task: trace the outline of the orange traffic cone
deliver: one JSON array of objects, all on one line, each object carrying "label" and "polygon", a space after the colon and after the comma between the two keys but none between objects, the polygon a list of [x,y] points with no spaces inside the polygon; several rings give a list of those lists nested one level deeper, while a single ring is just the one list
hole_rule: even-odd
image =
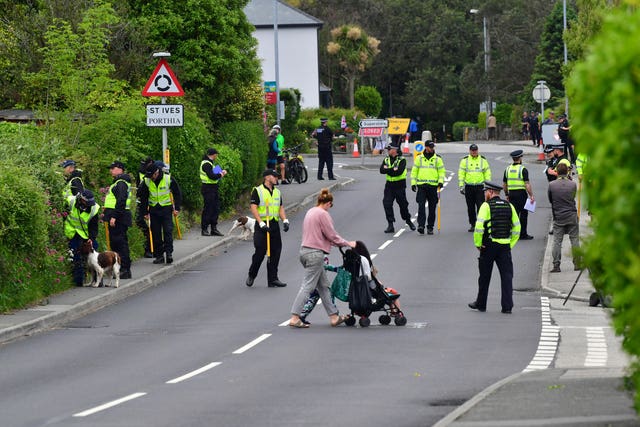
[{"label": "orange traffic cone", "polygon": [[354,145],[352,157],[356,158],[360,156],[358,149],[358,143],[357,138],[354,138]]},{"label": "orange traffic cone", "polygon": [[410,153],[409,146],[409,139],[410,133],[406,133],[405,138],[405,140],[402,149],[402,153],[404,154],[408,154]]},{"label": "orange traffic cone", "polygon": [[539,150],[540,149],[538,157],[539,162],[540,161],[544,161],[545,159],[544,148],[544,144],[542,138],[540,140]]}]

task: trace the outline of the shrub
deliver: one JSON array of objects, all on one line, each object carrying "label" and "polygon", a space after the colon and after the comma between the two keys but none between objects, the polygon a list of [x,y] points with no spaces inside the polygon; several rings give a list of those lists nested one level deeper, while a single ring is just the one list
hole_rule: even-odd
[{"label": "shrub", "polygon": [[376,117],[379,115],[382,109],[382,97],[376,88],[372,86],[359,86],[355,93],[354,98],[355,107],[364,112],[367,116]]},{"label": "shrub", "polygon": [[[217,138],[222,144],[227,145],[238,153],[236,158],[240,160],[239,169],[232,171],[237,175],[229,175],[228,179],[233,176],[238,182],[233,187],[235,192],[229,196],[234,198],[243,191],[251,189],[260,177],[262,172],[266,166],[266,161],[268,150],[267,138],[260,123],[256,122],[232,122],[221,125],[218,131]],[[236,157],[229,153],[225,155],[221,152],[218,159],[223,163],[225,169],[230,170],[226,160],[233,162]],[[289,146],[288,135],[285,135],[285,143]],[[239,166],[233,166],[237,169]]]},{"label": "shrub", "polygon": [[463,141],[464,139],[464,129],[467,128],[473,128],[477,125],[476,124],[471,122],[455,122],[453,125],[452,134],[453,132],[453,140],[456,141]]},{"label": "shrub", "polygon": [[[640,108],[640,76],[638,62],[640,55],[640,10],[622,7],[607,17],[600,34],[594,38],[590,54],[574,68],[568,87],[572,104],[572,131],[578,150],[585,153],[589,159],[585,174],[586,188],[592,220],[593,235],[585,247],[585,260],[596,288],[613,298],[613,321],[616,331],[624,336],[623,348],[634,357],[632,377],[637,388],[640,383],[640,322],[640,257],[637,252],[640,245],[640,219],[638,212],[640,193],[636,161],[640,155],[640,117],[637,112]],[[635,408],[640,411],[640,394],[636,387]]]}]

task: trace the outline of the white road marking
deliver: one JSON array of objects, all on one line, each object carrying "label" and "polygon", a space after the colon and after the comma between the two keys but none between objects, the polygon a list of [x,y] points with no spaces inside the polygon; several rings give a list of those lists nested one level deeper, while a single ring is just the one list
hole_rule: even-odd
[{"label": "white road marking", "polygon": [[587,345],[587,353],[584,364],[585,367],[604,367],[607,365],[608,355],[607,345],[605,339],[604,328],[600,327],[586,327]]},{"label": "white road marking", "polygon": [[553,361],[557,351],[559,336],[559,327],[551,324],[549,297],[541,297],[541,311],[542,327],[540,335],[539,344],[536,353],[530,363],[523,371],[524,372],[547,369]]},{"label": "white road marking", "polygon": [[250,349],[261,342],[265,340],[272,335],[270,334],[264,334],[242,347],[232,352],[232,354],[241,354]]},{"label": "white road marking", "polygon": [[197,375],[207,371],[221,364],[221,362],[214,362],[188,373],[184,375],[168,381],[167,380],[166,384],[176,384],[183,381],[193,377]]},{"label": "white road marking", "polygon": [[104,404],[73,415],[75,417],[85,417],[96,413],[110,408],[134,399],[138,398],[147,394],[147,393],[143,392],[134,393],[129,395]]},{"label": "white road marking", "polygon": [[384,250],[387,246],[393,242],[393,240],[388,240],[384,243],[379,247],[378,246],[378,250]]},{"label": "white road marking", "polygon": [[396,238],[400,236],[405,230],[405,228],[403,227],[399,229],[399,231],[394,234],[394,238],[395,236]]}]

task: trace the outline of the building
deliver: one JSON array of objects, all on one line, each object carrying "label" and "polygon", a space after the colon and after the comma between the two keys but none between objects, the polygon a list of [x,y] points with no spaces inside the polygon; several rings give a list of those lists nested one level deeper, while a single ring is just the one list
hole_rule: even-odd
[{"label": "building", "polygon": [[[295,88],[301,92],[301,108],[316,108],[320,106],[321,93],[319,75],[318,50],[318,30],[323,27],[323,22],[279,0],[251,0],[247,5],[244,10],[249,22],[256,27],[254,35],[258,42],[257,55],[262,62],[263,81],[276,81],[275,56],[274,19],[277,1],[277,10],[279,81],[279,88]],[[323,93],[328,90],[323,84]],[[324,93],[323,100],[329,98]]]}]

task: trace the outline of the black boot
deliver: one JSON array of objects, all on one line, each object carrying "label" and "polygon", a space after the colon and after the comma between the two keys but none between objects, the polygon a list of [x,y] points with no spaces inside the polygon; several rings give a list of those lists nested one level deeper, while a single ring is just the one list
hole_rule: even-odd
[{"label": "black boot", "polygon": [[393,233],[395,231],[394,228],[393,222],[389,221],[388,223],[388,227],[384,230],[384,233]]},{"label": "black boot", "polygon": [[410,229],[410,230],[414,231],[416,230],[416,226],[414,224],[411,219],[408,219],[407,218],[406,223]]}]

